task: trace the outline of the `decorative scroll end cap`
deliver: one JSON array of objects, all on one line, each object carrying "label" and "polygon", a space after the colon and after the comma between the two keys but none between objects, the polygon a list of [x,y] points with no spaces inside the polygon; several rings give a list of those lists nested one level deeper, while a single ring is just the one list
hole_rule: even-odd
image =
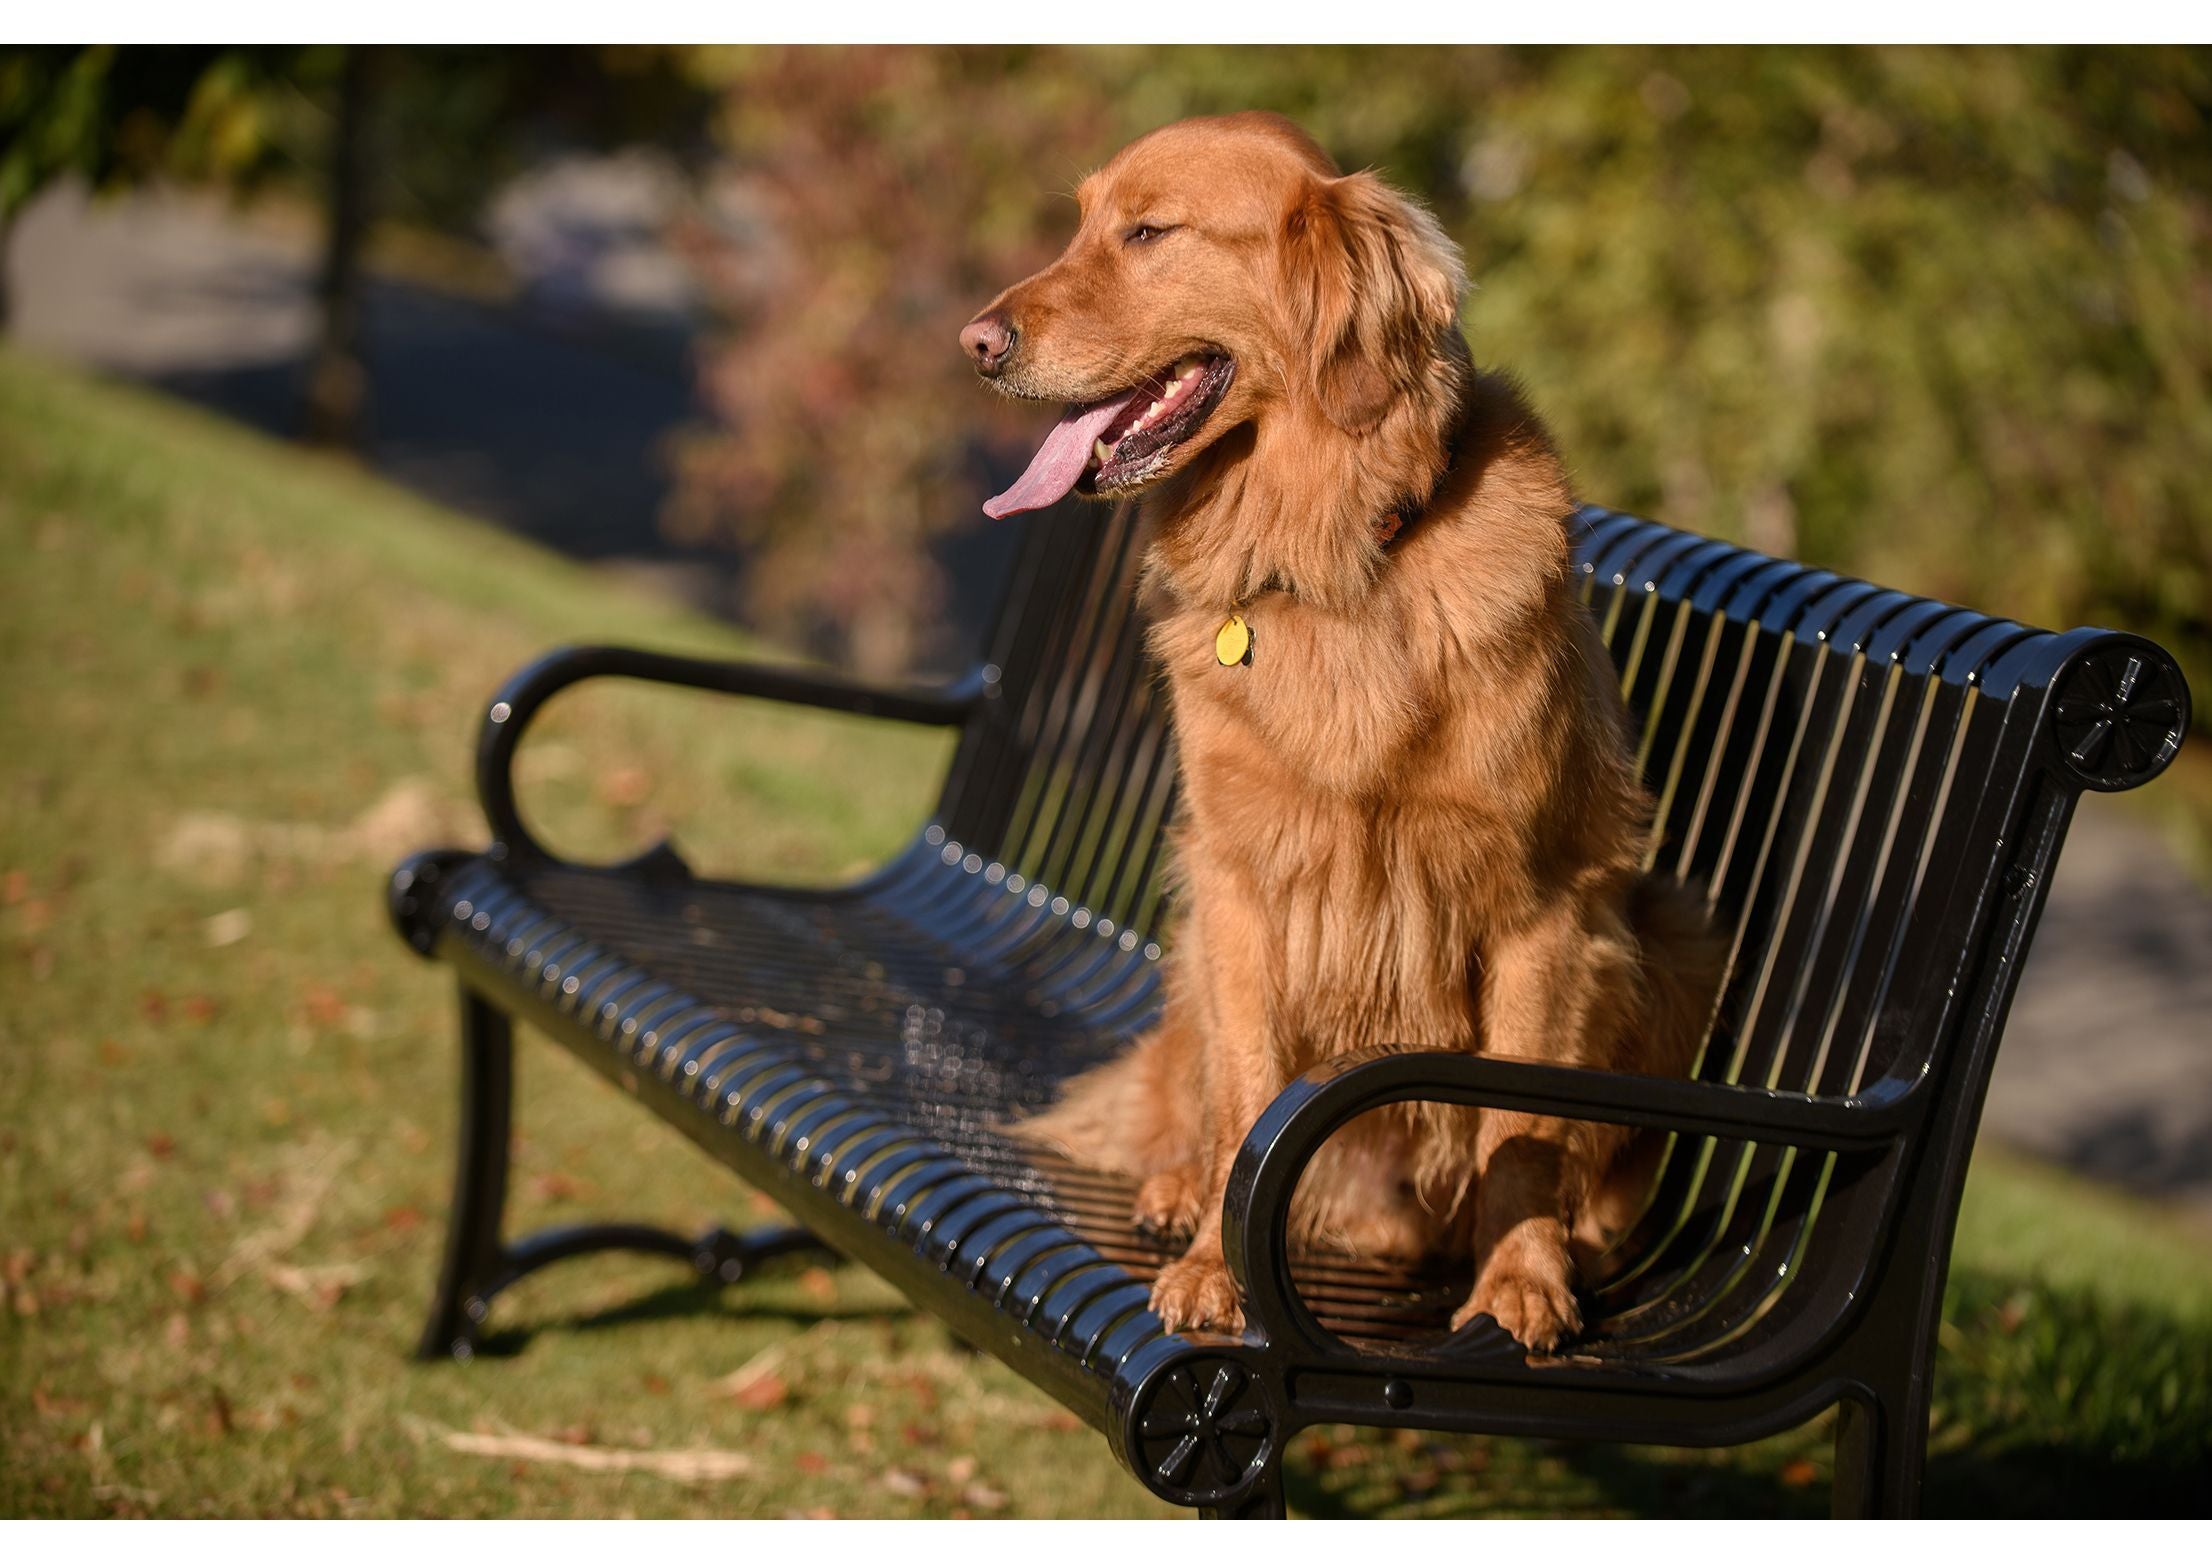
[{"label": "decorative scroll end cap", "polygon": [[2089,788],[2106,792],[2128,790],[2152,780],[2168,766],[2187,733],[2190,716],[2189,693],[2178,669],[2162,651],[2144,642],[2129,640],[2096,645],[2071,662],[2061,673],[2049,711],[2059,765]]},{"label": "decorative scroll end cap", "polygon": [[1265,1478],[1276,1453],[1276,1417],[1263,1385],[1244,1364],[1226,1356],[1201,1354],[1178,1359],[1155,1372],[1142,1387],[1129,1417],[1130,1453],[1139,1480],[1168,1502],[1191,1507],[1213,1507],[1231,1503]]}]

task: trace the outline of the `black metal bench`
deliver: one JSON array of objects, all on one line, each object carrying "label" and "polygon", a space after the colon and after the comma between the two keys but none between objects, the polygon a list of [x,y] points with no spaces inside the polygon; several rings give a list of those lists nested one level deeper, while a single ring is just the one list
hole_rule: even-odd
[{"label": "black metal bench", "polygon": [[[1219,1515],[1281,1514],[1280,1456],[1295,1429],[1324,1421],[1705,1446],[1764,1437],[1839,1404],[1836,1509],[1901,1514],[1917,1506],[1933,1341],[1961,1184],[2006,1012],[2078,792],[2136,787],[2165,768],[2189,726],[2188,692],[2171,658],[2139,637],[2099,630],[2045,633],[1596,509],[1578,516],[1578,564],[1642,730],[1641,763],[1660,806],[1654,863],[1708,886],[1736,948],[1719,1018],[1694,1080],[1666,1081],[1431,1053],[1343,1059],[1294,1082],[1252,1129],[1227,1196],[1228,1255],[1249,1300],[1243,1339],[1166,1333],[1146,1305],[1160,1253],[1128,1229],[1129,1187],[1010,1142],[992,1127],[1140,1032],[1158,1006],[1159,853],[1175,790],[1173,754],[1130,600],[1139,539],[1128,511],[1073,507],[1038,518],[1025,535],[985,665],[944,689],[876,692],[830,676],[594,647],[555,653],[514,678],[487,710],[476,770],[496,846],[416,855],[394,874],[390,905],[404,939],[461,974],[464,1104],[459,1180],[443,1275],[422,1353],[468,1356],[493,1294],[549,1260],[607,1246],[673,1254],[730,1281],[762,1254],[820,1240],[871,1268],[1089,1421],[1153,1493]],[[599,676],[642,679],[959,728],[959,742],[933,823],[886,868],[841,890],[771,890],[695,878],[666,847],[612,869],[560,862],[519,817],[508,767],[525,724],[556,690]],[[1585,1336],[1561,1357],[1533,1361],[1488,1320],[1448,1331],[1469,1277],[1288,1253],[1283,1218],[1302,1165],[1336,1127],[1378,1104],[1415,1097],[1501,1106],[1674,1130],[1653,1203],[1587,1299]],[[573,1229],[512,1243],[502,1236],[513,1017],[564,1043],[797,1215],[808,1231],[687,1238],[635,1225]]]}]

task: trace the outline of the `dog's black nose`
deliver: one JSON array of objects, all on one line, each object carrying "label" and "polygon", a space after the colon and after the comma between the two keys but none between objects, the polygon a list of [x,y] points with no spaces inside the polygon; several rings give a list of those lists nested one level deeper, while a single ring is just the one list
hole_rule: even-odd
[{"label": "dog's black nose", "polygon": [[1000,312],[990,311],[976,317],[959,333],[962,347],[975,363],[978,372],[986,376],[995,376],[1004,368],[1018,340],[1019,332],[1010,319]]}]

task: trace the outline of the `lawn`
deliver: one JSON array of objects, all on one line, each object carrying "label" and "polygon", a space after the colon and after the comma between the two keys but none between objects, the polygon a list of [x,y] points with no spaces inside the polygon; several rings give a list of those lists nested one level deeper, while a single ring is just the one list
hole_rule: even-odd
[{"label": "lawn", "polygon": [[[652,1260],[599,1258],[534,1279],[499,1302],[492,1353],[468,1366],[407,1362],[438,1256],[454,1114],[450,984],[391,938],[379,901],[389,863],[414,846],[479,838],[466,776],[476,707],[510,668],[554,642],[610,638],[707,653],[758,652],[740,636],[406,496],[339,463],[294,452],[170,404],[0,351],[0,1343],[0,1514],[325,1515],[1149,1515],[1165,1513],[1051,1400],[953,1339],[866,1272],[796,1264],[719,1294]],[[2212,1248],[2146,1207],[1991,1153],[1971,1179],[1941,1347],[1928,1507],[1936,1513],[2204,1511],[2212,1452]],[[934,734],[646,690],[565,696],[525,748],[526,808],[560,846],[604,856],[671,834],[708,868],[781,879],[840,877],[888,852],[926,812],[944,741]],[[1300,1438],[1289,1463],[1293,1510],[1307,1514],[1808,1513],[1826,1505],[1823,1425],[1734,1452],[1682,1452],[1320,1430]],[[689,1226],[772,1208],[555,1050],[524,1046],[515,1196],[519,1224],[618,1213]]]}]

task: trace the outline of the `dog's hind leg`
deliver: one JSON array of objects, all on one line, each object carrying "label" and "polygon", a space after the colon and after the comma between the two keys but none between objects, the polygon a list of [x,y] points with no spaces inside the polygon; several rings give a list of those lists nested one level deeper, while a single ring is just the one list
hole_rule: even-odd
[{"label": "dog's hind leg", "polygon": [[1199,1161],[1201,1142],[1197,1105],[1201,1067],[1197,1029],[1173,1001],[1159,1024],[1120,1056],[1069,1081],[1053,1106],[1004,1127],[1014,1137],[1051,1147],[1084,1166],[1142,1179]]}]

